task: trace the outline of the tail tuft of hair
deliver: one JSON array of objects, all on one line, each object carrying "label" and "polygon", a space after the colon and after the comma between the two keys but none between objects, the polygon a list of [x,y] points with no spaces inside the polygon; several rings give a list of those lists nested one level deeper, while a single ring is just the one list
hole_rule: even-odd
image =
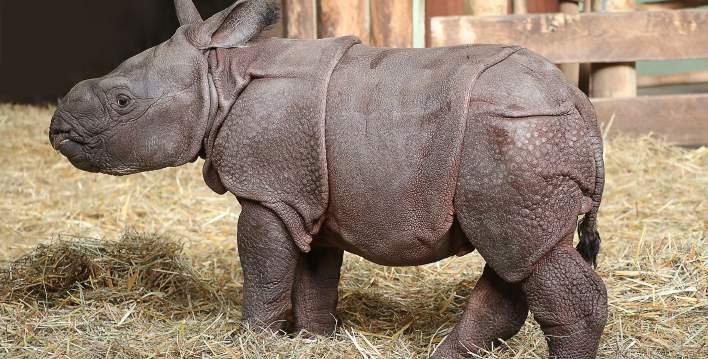
[{"label": "tail tuft of hair", "polygon": [[600,250],[601,238],[596,225],[596,212],[587,213],[580,222],[577,229],[580,241],[576,247],[577,250],[587,263],[591,264],[595,268],[597,268],[597,257]]}]

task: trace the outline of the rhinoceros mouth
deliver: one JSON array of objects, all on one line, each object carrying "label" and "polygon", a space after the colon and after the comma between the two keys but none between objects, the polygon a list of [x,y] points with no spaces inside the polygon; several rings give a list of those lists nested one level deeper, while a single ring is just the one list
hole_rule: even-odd
[{"label": "rhinoceros mouth", "polygon": [[77,168],[85,171],[92,172],[97,172],[100,170],[89,159],[86,155],[82,144],[74,141],[70,139],[66,139],[60,142],[58,150]]},{"label": "rhinoceros mouth", "polygon": [[52,146],[55,150],[59,150],[65,144],[72,142],[82,145],[86,145],[86,141],[78,137],[73,131],[61,131],[57,132],[50,132],[50,139]]},{"label": "rhinoceros mouth", "polygon": [[75,139],[67,133],[55,133],[52,139],[52,143],[53,147],[68,159],[73,165],[79,169],[90,172],[98,172],[99,170],[88,158],[84,150],[84,143],[80,140]]}]

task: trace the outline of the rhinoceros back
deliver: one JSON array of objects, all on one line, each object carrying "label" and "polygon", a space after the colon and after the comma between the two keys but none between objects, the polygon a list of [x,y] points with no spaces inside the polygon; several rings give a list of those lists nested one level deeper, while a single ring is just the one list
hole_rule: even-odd
[{"label": "rhinoceros back", "polygon": [[[453,200],[471,93],[480,74],[490,67],[502,61],[519,49],[514,47],[488,45],[430,49],[378,49],[356,44],[346,52],[335,69],[328,87],[326,110],[326,150],[330,188],[328,223],[347,241],[366,252],[380,256],[402,257],[395,250],[424,251],[441,245],[440,241],[450,229],[454,220]],[[415,246],[395,245],[412,242]]]}]

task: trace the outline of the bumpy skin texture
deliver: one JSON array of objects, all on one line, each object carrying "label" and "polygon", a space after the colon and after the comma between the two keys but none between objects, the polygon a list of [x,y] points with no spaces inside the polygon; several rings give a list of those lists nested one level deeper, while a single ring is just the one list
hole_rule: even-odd
[{"label": "bumpy skin texture", "polygon": [[[222,77],[244,78],[248,85],[233,99],[211,151],[214,168],[225,188],[238,197],[257,202],[276,213],[302,252],[312,251],[307,265],[316,269],[314,261],[327,268],[320,285],[325,289],[319,295],[302,288],[319,289],[315,278],[298,270],[294,279],[295,328],[329,334],[335,325],[336,287],[332,278],[338,278],[339,251],[323,257],[322,245],[349,251],[386,266],[424,264],[478,248],[489,266],[472,295],[464,318],[439,350],[442,357],[476,351],[517,332],[527,313],[526,294],[557,295],[551,289],[535,289],[534,271],[540,271],[540,260],[557,249],[569,247],[562,240],[573,235],[579,214],[593,214],[597,207],[599,132],[586,98],[563,80],[553,64],[524,49],[500,46],[473,46],[424,50],[368,48],[349,38],[309,42],[277,39],[263,40],[246,49],[219,50],[217,56],[229,74],[215,74],[217,91]],[[604,312],[606,303],[599,299],[589,301],[578,295],[572,307],[553,302],[546,306],[534,295],[527,303],[548,335],[573,335],[577,340],[550,339],[552,356],[592,357],[604,325],[601,319],[569,316],[581,322],[582,338],[575,336],[577,326],[544,321],[544,313],[558,311],[561,317],[574,310]],[[575,278],[592,271],[575,249],[563,274]],[[582,282],[589,294],[604,299],[604,289],[592,280]],[[560,291],[575,283],[557,280],[546,284]],[[269,265],[284,265],[282,259]]]},{"label": "bumpy skin texture", "polygon": [[481,76],[470,103],[471,112],[462,150],[460,174],[457,179],[455,210],[465,233],[493,269],[506,281],[517,282],[529,276],[536,262],[562,239],[573,233],[576,227],[578,214],[589,212],[596,187],[598,167],[596,152],[600,150],[595,144],[600,135],[593,115],[580,112],[588,100],[576,89],[566,84],[554,65],[526,50],[521,50],[497,66],[491,68]]},{"label": "bumpy skin texture", "polygon": [[215,56],[219,66],[213,69],[214,84],[219,95],[219,109],[227,109],[217,113],[213,147],[207,149],[208,159],[213,165],[213,170],[224,188],[238,197],[260,202],[278,214],[285,223],[298,246],[305,252],[309,251],[313,236],[319,231],[329,198],[329,189],[324,134],[326,90],[330,74],[344,52],[357,41],[353,37],[308,42],[303,48],[301,41],[280,39],[264,39],[247,48],[217,50]]},{"label": "bumpy skin texture", "polygon": [[507,340],[517,333],[523,325],[527,317],[528,311],[528,305],[519,285],[505,282],[487,265],[482,275],[476,284],[469,297],[467,307],[459,323],[435,352],[435,358],[450,358],[461,357],[468,353],[473,353],[483,349],[489,349],[491,344],[501,345],[497,339]]},{"label": "bumpy skin texture", "polygon": [[257,203],[246,200],[241,200],[242,210],[239,218],[238,229],[238,248],[244,276],[244,295],[242,308],[243,318],[246,323],[255,327],[266,327],[279,330],[285,328],[285,316],[291,309],[291,300],[292,286],[298,261],[299,251],[293,242],[287,230],[277,215],[270,210]]},{"label": "bumpy skin texture", "polygon": [[[261,39],[254,36],[274,20],[272,7],[260,0],[242,0],[203,22],[190,0],[175,0],[182,26],[171,40],[130,59],[106,77],[79,83],[61,102],[50,126],[50,142],[78,168],[119,175],[180,165],[204,156],[204,180],[217,193],[231,192],[243,204],[238,226],[238,247],[244,274],[243,320],[252,326],[297,330],[326,335],[336,330],[337,287],[344,250],[384,265],[417,265],[478,250],[488,264],[471,294],[463,318],[434,354],[438,359],[465,356],[516,334],[530,310],[548,338],[551,358],[594,358],[607,316],[607,296],[601,280],[591,269],[601,242],[596,227],[604,180],[601,138],[592,106],[584,95],[564,80],[555,66],[539,56],[519,47],[489,45],[431,49],[378,49],[365,46],[352,37],[318,40]],[[576,251],[570,246],[577,227],[581,242]]]},{"label": "bumpy skin texture", "polygon": [[565,242],[551,250],[536,266],[531,276],[522,283],[522,288],[535,319],[540,325],[549,342],[549,351],[552,357],[575,359],[596,357],[597,345],[607,320],[607,296],[605,287],[601,280],[584,262],[570,244],[570,237]]},{"label": "bumpy skin texture", "polygon": [[309,253],[300,255],[298,263],[292,297],[294,322],[293,327],[294,331],[304,330],[310,333],[322,335],[332,335],[335,331],[337,322],[336,313],[336,308],[338,297],[338,287],[343,256],[343,250],[331,247],[315,247]]},{"label": "bumpy skin texture", "polygon": [[325,225],[340,235],[340,244],[369,259],[382,265],[407,265],[428,263],[464,250],[467,240],[450,232],[456,216],[453,207],[462,144],[468,124],[468,105],[472,90],[480,73],[500,63],[519,49],[499,46],[483,46],[430,49],[380,49],[357,45],[347,51],[332,75],[327,98],[325,138],[330,182],[330,202]]}]

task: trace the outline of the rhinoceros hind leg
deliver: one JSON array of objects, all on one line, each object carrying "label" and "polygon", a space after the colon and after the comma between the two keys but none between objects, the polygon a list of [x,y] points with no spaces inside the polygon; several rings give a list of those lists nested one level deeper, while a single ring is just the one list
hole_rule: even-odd
[{"label": "rhinoceros hind leg", "polygon": [[528,308],[523,294],[518,284],[511,284],[502,280],[489,266],[485,266],[484,272],[471,292],[466,309],[461,320],[435,352],[434,358],[456,358],[478,353],[484,349],[489,349],[500,339],[507,340],[517,333],[525,322],[528,312]]},{"label": "rhinoceros hind leg", "polygon": [[291,238],[285,226],[275,213],[257,203],[240,199],[242,210],[238,223],[238,247],[244,278],[244,289],[242,311],[242,321],[253,328],[265,328],[275,330],[284,330],[286,322],[286,317],[292,306],[291,294],[296,266],[300,251]]},{"label": "rhinoceros hind leg", "polygon": [[338,287],[343,255],[343,250],[335,248],[323,247],[313,247],[309,253],[301,255],[298,262],[292,296],[293,303],[294,327],[295,331],[305,330],[309,333],[319,335],[332,335],[336,328],[337,320],[335,316],[338,297]]},{"label": "rhinoceros hind leg", "polygon": [[565,241],[552,249],[536,266],[530,277],[523,281],[521,287],[526,296],[531,311],[546,336],[549,347],[549,357],[554,358],[582,359],[595,358],[601,335],[607,319],[607,296],[606,289],[602,281],[574,248]]}]

